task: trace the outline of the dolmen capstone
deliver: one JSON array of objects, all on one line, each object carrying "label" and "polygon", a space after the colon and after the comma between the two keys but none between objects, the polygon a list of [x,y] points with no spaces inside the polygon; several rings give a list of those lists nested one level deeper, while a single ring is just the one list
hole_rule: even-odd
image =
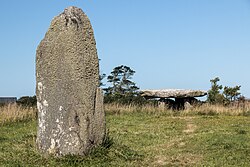
[{"label": "dolmen capstone", "polygon": [[194,90],[176,89],[162,89],[160,90],[143,90],[141,91],[141,95],[148,98],[182,98],[197,97],[201,97],[207,95],[207,91],[199,90]]},{"label": "dolmen capstone", "polygon": [[87,155],[92,148],[101,144],[105,136],[105,118],[103,106],[103,95],[99,85],[99,62],[97,54],[96,44],[92,27],[88,18],[80,8],[74,7],[69,7],[62,13],[53,19],[49,28],[44,38],[38,46],[36,56],[36,89],[38,113],[38,124],[37,143],[39,151],[46,155],[52,154],[58,156],[69,155]]}]

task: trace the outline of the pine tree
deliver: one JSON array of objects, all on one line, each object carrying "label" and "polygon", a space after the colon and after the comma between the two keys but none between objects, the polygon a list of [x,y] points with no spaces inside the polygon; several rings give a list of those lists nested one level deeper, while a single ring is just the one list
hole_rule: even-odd
[{"label": "pine tree", "polygon": [[106,94],[118,94],[123,95],[131,93],[135,93],[139,88],[136,85],[132,80],[132,77],[135,73],[135,71],[131,69],[131,68],[127,66],[122,65],[114,68],[110,75],[107,77],[107,81],[112,84],[111,85],[111,86],[103,90],[107,91],[106,92]]},{"label": "pine tree", "polygon": [[224,88],[223,94],[224,94],[226,99],[231,102],[234,101],[240,97],[238,96],[242,93],[239,92],[241,87],[241,86],[230,87],[226,86]]},{"label": "pine tree", "polygon": [[219,77],[217,77],[215,78],[210,80],[211,84],[211,88],[208,92],[208,97],[207,101],[212,104],[220,103],[221,105],[224,101],[224,96],[219,92],[221,91],[223,87],[222,85],[218,85],[219,80],[220,81]]}]

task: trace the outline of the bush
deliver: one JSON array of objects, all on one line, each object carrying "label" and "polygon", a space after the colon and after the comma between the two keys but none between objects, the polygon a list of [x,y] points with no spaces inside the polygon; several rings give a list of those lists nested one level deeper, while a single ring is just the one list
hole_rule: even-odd
[{"label": "bush", "polygon": [[35,107],[37,103],[37,101],[36,96],[31,96],[33,97],[29,96],[24,96],[22,97],[17,100],[17,104],[22,106],[25,107]]},{"label": "bush", "polygon": [[108,94],[104,96],[104,103],[114,103],[126,105],[140,105],[147,104],[148,102],[147,100],[138,94],[132,93],[122,94],[116,93],[114,94]]}]

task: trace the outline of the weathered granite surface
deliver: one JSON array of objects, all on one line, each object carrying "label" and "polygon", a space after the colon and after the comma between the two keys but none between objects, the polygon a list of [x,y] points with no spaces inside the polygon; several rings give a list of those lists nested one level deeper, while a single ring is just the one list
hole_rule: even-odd
[{"label": "weathered granite surface", "polygon": [[103,106],[103,97],[102,90],[98,88],[99,82],[99,64],[93,30],[89,20],[82,10],[76,7],[69,7],[61,14],[53,19],[49,28],[44,38],[38,46],[36,56],[36,73],[37,87],[36,92],[37,96],[38,118],[39,126],[38,124],[37,144],[40,151],[44,154],[53,154],[58,156],[70,154],[81,155],[85,155],[94,147],[101,143],[105,135],[105,118]]},{"label": "weathered granite surface", "polygon": [[163,89],[161,90],[142,90],[141,93],[142,96],[150,98],[180,98],[197,97],[201,97],[207,95],[207,91],[197,90],[193,90],[175,89]]}]

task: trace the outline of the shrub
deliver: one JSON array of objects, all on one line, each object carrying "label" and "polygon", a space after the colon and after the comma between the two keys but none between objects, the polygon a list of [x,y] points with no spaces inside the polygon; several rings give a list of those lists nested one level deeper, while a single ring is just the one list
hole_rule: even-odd
[{"label": "shrub", "polygon": [[132,93],[122,94],[117,93],[113,94],[106,94],[104,97],[104,103],[109,103],[107,104],[114,103],[125,105],[139,105],[139,106],[151,103],[153,103],[148,101],[143,97],[138,94],[140,93]]},{"label": "shrub", "polygon": [[25,107],[35,107],[37,103],[37,101],[36,96],[31,96],[33,97],[29,96],[22,96],[24,97],[20,97],[17,101],[17,104],[22,106]]}]

